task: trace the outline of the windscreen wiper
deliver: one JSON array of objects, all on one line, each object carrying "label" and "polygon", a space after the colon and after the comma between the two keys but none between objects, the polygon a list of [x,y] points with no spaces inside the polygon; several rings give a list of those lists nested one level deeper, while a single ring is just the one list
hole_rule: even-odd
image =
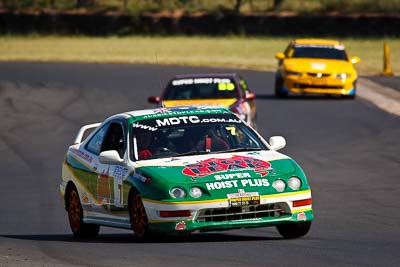
[{"label": "windscreen wiper", "polygon": [[177,155],[176,157],[186,156],[195,155],[209,154],[211,152],[201,151],[191,151],[189,152]]}]

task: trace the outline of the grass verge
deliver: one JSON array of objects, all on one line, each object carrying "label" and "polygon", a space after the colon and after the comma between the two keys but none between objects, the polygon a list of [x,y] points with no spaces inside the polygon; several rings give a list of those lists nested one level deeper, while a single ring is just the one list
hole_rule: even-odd
[{"label": "grass verge", "polygon": [[[157,64],[175,65],[206,66],[228,68],[245,68],[271,71],[276,69],[277,62],[274,57],[275,53],[284,50],[291,38],[254,37],[250,38],[244,37],[148,37],[141,36],[129,37],[107,37],[103,38],[83,37],[37,36],[3,36],[0,40],[0,61],[31,61],[54,62],[82,62],[115,63],[134,63]],[[394,60],[400,58],[400,39],[341,39],[347,48],[349,55],[356,55],[362,58],[362,62],[356,66],[361,75],[381,74],[383,67],[383,44],[385,40],[389,45],[391,50],[391,67],[393,72],[400,71],[400,60]]]}]

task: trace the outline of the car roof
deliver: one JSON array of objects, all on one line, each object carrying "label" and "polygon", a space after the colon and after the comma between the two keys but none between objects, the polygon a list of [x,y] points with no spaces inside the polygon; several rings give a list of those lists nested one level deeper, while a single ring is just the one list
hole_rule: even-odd
[{"label": "car roof", "polygon": [[174,76],[174,79],[178,79],[197,78],[206,78],[204,77],[211,78],[218,77],[218,78],[222,77],[223,78],[233,78],[237,77],[237,74],[235,73],[196,73],[194,74],[182,74]]},{"label": "car roof", "polygon": [[310,45],[322,45],[333,46],[342,45],[340,41],[336,40],[328,39],[296,39],[292,41],[293,44]]}]

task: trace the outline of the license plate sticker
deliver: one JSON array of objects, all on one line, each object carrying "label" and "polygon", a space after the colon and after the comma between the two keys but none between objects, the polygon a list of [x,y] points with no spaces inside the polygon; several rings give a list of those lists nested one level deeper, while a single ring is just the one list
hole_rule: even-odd
[{"label": "license plate sticker", "polygon": [[241,193],[236,193],[228,194],[228,197],[229,205],[233,207],[242,206],[260,205],[260,197],[258,192],[239,192]]}]

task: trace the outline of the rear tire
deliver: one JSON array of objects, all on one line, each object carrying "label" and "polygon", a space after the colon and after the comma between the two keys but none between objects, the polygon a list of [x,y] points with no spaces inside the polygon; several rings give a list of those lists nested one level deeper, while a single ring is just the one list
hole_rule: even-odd
[{"label": "rear tire", "polygon": [[143,203],[141,196],[136,190],[135,190],[130,193],[129,198],[129,213],[131,225],[132,229],[137,237],[141,239],[144,239],[150,237],[150,233],[149,228],[148,219]]},{"label": "rear tire", "polygon": [[293,223],[281,224],[276,226],[276,227],[278,231],[284,238],[289,239],[293,239],[301,237],[307,234],[309,231],[311,227],[311,221],[305,221],[307,222]]},{"label": "rear tire", "polygon": [[97,237],[100,229],[100,225],[88,224],[83,222],[83,212],[81,204],[78,193],[75,187],[74,187],[68,191],[66,199],[66,206],[70,227],[72,231],[75,238],[93,238]]},{"label": "rear tire", "polygon": [[275,96],[279,98],[284,98],[288,96],[288,93],[283,91],[283,82],[284,84],[282,77],[279,75],[278,74],[275,78]]}]

